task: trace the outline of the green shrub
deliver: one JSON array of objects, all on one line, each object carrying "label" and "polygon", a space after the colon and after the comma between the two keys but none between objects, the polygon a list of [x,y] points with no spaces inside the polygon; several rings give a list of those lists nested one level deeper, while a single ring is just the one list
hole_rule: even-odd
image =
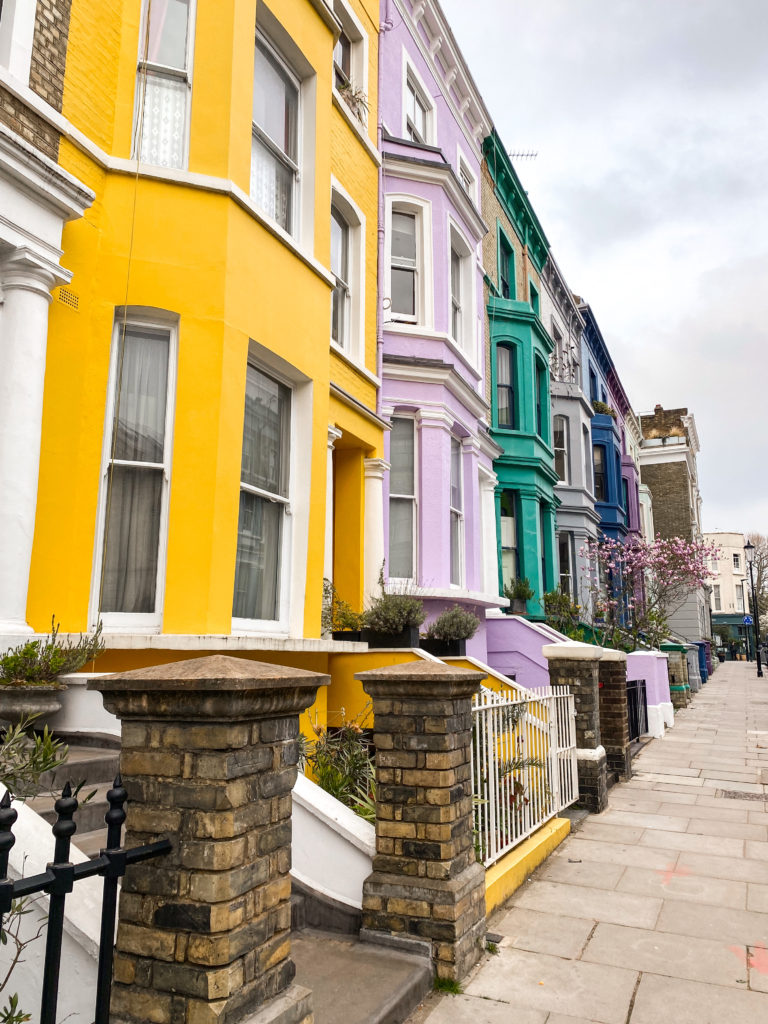
[{"label": "green shrub", "polygon": [[323,603],[321,623],[323,633],[342,631],[359,631],[363,625],[363,614],[354,611],[349,603],[340,598],[333,583],[327,579],[323,579]]},{"label": "green shrub", "polygon": [[102,626],[100,621],[92,635],[81,634],[77,643],[58,641],[59,627],[53,618],[51,632],[48,638],[28,641],[10,650],[0,658],[0,684],[16,686],[51,685],[62,675],[75,672],[103,652],[105,646],[101,637]]},{"label": "green shrub", "polygon": [[512,579],[509,584],[504,586],[504,596],[511,600],[531,600],[534,596],[534,591],[531,586],[529,579],[527,577],[520,579]]},{"label": "green shrub", "polygon": [[593,400],[591,403],[596,414],[601,414],[611,416],[615,421],[617,418],[617,413],[610,405],[598,400]]},{"label": "green shrub", "polygon": [[425,636],[430,639],[445,641],[464,640],[472,638],[475,634],[481,621],[475,613],[456,604],[450,609],[443,611],[427,628]]},{"label": "green shrub", "polygon": [[405,590],[393,593],[385,591],[383,565],[379,574],[379,595],[373,598],[369,606],[363,614],[364,626],[374,632],[395,635],[410,627],[418,627],[423,623],[426,616],[423,603],[419,598]]},{"label": "green shrub", "polygon": [[315,783],[369,822],[375,822],[375,769],[370,745],[361,724],[371,710],[368,704],[356,721],[344,721],[340,728],[316,728],[316,740],[301,743],[300,758],[301,766],[308,765]]}]

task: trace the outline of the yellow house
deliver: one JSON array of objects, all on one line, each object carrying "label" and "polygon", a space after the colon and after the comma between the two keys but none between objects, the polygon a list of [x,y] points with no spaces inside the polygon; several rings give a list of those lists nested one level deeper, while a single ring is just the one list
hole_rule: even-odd
[{"label": "yellow house", "polygon": [[96,196],[85,215],[64,225],[61,262],[73,278],[55,290],[50,308],[34,539],[28,573],[26,626],[42,633],[56,614],[64,632],[79,632],[102,620],[108,647],[101,670],[224,649],[326,668],[335,644],[320,638],[322,577],[332,575],[342,595],[358,608],[375,583],[383,555],[381,485],[384,423],[377,414],[377,214],[379,165],[376,134],[378,4],[368,0],[72,0],[61,111],[45,111],[61,133],[58,164]]}]

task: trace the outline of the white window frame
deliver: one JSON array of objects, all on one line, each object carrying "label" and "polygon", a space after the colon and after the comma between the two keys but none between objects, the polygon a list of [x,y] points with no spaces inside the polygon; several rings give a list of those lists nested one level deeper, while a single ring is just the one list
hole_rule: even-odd
[{"label": "white window frame", "polygon": [[131,151],[132,159],[149,166],[154,166],[143,160],[138,148],[140,124],[143,120],[143,106],[146,96],[145,89],[142,84],[142,76],[147,73],[155,76],[183,82],[186,86],[184,145],[181,167],[176,169],[188,169],[190,141],[192,81],[193,71],[197,0],[189,0],[187,40],[184,69],[172,68],[145,60],[144,49],[148,40],[147,29],[147,19],[151,5],[151,0],[143,0],[140,20],[139,45],[136,79],[132,144]]},{"label": "white window frame", "polygon": [[[333,11],[340,23],[345,34],[350,41],[350,68],[349,83],[354,89],[363,93],[367,99],[368,95],[369,67],[369,42],[368,35],[361,21],[346,0],[333,0]],[[336,67],[334,61],[333,76],[333,91],[341,101],[345,102],[343,96],[336,84]],[[366,118],[357,117],[365,123]]]},{"label": "white window frame", "polygon": [[716,584],[713,586],[713,590],[714,612],[721,612],[721,589],[720,585]]},{"label": "white window frame", "polygon": [[348,322],[346,345],[339,345],[331,338],[330,344],[332,349],[342,353],[361,366],[365,366],[365,304],[366,294],[365,281],[366,259],[366,216],[336,178],[331,177],[331,205],[335,206],[346,222],[348,229]]},{"label": "white window frame", "polygon": [[[564,475],[559,482],[570,487],[571,479],[570,452],[570,422],[568,417],[562,414],[557,414],[553,416],[552,425],[552,443],[556,464],[558,452],[563,451]],[[563,436],[563,444],[562,448],[558,448],[556,444],[557,432],[557,420],[562,420],[564,425]]]},{"label": "white window frame", "polygon": [[[433,285],[432,214],[431,203],[416,196],[403,194],[391,194],[386,197],[385,231],[386,239],[385,296],[385,319],[389,322],[416,325],[430,329],[433,324]],[[391,251],[392,229],[392,211],[414,214],[416,218],[416,257],[415,314],[412,316],[400,313],[394,314],[391,307],[391,276],[392,260]]]},{"label": "white window frame", "polygon": [[[302,82],[295,70],[265,32],[257,28],[253,47],[261,46],[278,65],[295,87],[297,96],[296,123],[296,156],[295,161],[282,151],[263,129],[252,120],[251,124],[252,138],[256,138],[281,164],[292,172],[293,176],[291,199],[291,219],[288,227],[284,227],[267,212],[262,210],[262,215],[273,222],[289,236],[297,239],[301,236],[302,216],[302,173],[304,111]],[[258,206],[257,200],[251,195],[251,200]],[[251,168],[252,172],[253,155],[251,155]]]},{"label": "white window frame", "polygon": [[[476,353],[474,349],[475,334],[474,330],[476,301],[474,271],[476,265],[472,248],[454,220],[449,217],[448,222],[448,328],[447,333],[452,342],[474,363]],[[453,328],[455,300],[452,283],[452,257],[454,252],[460,257],[460,290],[459,303],[460,323],[459,338],[455,337]]]},{"label": "white window frame", "polygon": [[[566,592],[573,601],[575,593],[574,550],[575,545],[574,536],[572,531],[565,530],[557,532],[556,536],[558,553],[558,582],[562,592],[562,580],[564,574],[570,582]],[[569,564],[567,573],[563,573],[563,568],[560,558],[560,552],[561,538],[564,539],[567,548]]]},{"label": "white window frame", "polygon": [[[413,495],[394,492],[389,488],[387,509],[388,515],[387,569],[389,581],[399,583],[413,582],[418,576],[418,552],[419,516],[418,484],[419,480],[419,432],[416,417],[408,414],[402,414],[396,410],[390,418],[408,421],[412,424],[413,436]],[[412,545],[412,566],[413,572],[410,577],[395,577],[391,575],[390,568],[389,534],[391,517],[390,512],[392,499],[411,501],[413,510],[412,517],[413,526]],[[391,481],[391,473],[388,472],[388,486]]]},{"label": "white window frame", "polygon": [[2,18],[0,18],[0,66],[6,68],[12,77],[25,86],[29,86],[29,81],[34,34],[37,0],[4,0],[2,7]]},{"label": "white window frame", "polygon": [[741,557],[739,553],[732,553],[732,566],[734,572],[741,572]]},{"label": "white window frame", "polygon": [[[464,487],[464,451],[462,440],[455,436],[451,435],[450,440],[451,449],[450,454],[450,485],[449,508],[450,524],[449,535],[450,553],[449,582],[451,587],[461,588],[464,584],[465,574],[465,538]],[[453,504],[453,457],[455,446],[458,450],[458,484],[459,506]],[[458,564],[454,565],[453,560],[453,538],[454,522],[456,526],[456,545],[458,556]]]},{"label": "white window frame", "polygon": [[[164,610],[170,492],[177,372],[179,329],[179,316],[167,311],[130,308],[116,311],[112,334],[101,466],[89,618],[91,629],[101,619],[105,630],[119,632],[156,633],[161,631]],[[101,612],[99,607],[102,569],[105,550],[106,518],[109,474],[112,448],[121,332],[125,324],[168,332],[169,339],[163,473],[158,544],[157,573],[155,596],[155,611],[151,613]]]},{"label": "white window frame", "polygon": [[[287,496],[279,496],[244,483],[240,477],[238,484],[238,529],[239,525],[239,496],[243,489],[250,493],[281,504],[284,511],[280,542],[281,547],[278,577],[278,615],[276,619],[254,619],[232,616],[232,633],[288,633],[291,598],[291,575],[290,571],[292,546],[294,479],[295,460],[294,455],[294,424],[295,390],[293,382],[271,366],[267,366],[249,351],[247,364],[287,388],[290,394],[289,436],[287,448],[288,468]],[[243,395],[243,421],[245,414],[245,389]],[[241,433],[241,455],[243,438]]]},{"label": "white window frame", "polygon": [[411,89],[425,112],[425,139],[416,141],[422,144],[432,146],[436,145],[436,108],[429,89],[413,63],[409,60],[405,50],[403,50],[402,81],[402,116],[401,137],[410,141],[408,107],[408,94]]},{"label": "white window frame", "polygon": [[737,613],[743,614],[745,610],[745,606],[744,593],[743,588],[740,586],[736,588],[736,609]]},{"label": "white window frame", "polygon": [[479,207],[478,194],[478,175],[473,171],[469,160],[459,144],[457,142],[456,167],[456,172],[460,183],[474,205]]}]

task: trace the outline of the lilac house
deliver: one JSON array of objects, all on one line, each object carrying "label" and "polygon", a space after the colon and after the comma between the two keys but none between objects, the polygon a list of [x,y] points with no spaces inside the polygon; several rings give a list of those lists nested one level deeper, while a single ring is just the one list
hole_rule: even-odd
[{"label": "lilac house", "polygon": [[[380,257],[382,415],[390,424],[387,457],[390,468],[384,480],[388,583],[392,590],[406,585],[423,598],[430,619],[455,603],[475,607],[482,620],[484,609],[508,603],[498,596],[493,460],[501,452],[488,435],[489,412],[488,371],[484,329],[481,241],[487,230],[480,213],[481,145],[491,129],[491,121],[439,5],[431,0],[383,0],[379,61],[379,109],[381,122],[383,250]],[[484,623],[467,652],[486,659]]]}]

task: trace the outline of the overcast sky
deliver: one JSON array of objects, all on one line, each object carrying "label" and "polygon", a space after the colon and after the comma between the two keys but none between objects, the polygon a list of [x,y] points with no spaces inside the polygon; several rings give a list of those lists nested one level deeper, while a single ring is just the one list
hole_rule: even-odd
[{"label": "overcast sky", "polygon": [[443,7],[505,146],[512,151],[538,151],[538,158],[515,163],[570,287],[591,302],[635,412],[686,405],[695,416],[702,450],[698,460],[705,530],[768,531],[768,0],[442,0]]}]

